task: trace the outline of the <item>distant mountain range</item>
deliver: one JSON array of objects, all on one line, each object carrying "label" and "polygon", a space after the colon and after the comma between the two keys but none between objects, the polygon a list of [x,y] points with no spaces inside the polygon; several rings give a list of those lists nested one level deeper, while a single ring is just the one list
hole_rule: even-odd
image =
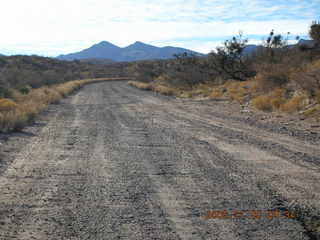
[{"label": "distant mountain range", "polygon": [[175,47],[158,47],[143,43],[138,41],[126,47],[122,48],[115,45],[106,41],[103,41],[79,52],[63,55],[56,57],[61,60],[73,60],[96,59],[106,59],[118,62],[158,59],[166,59],[173,58],[174,54],[184,53],[185,52],[194,54],[200,56],[205,55],[200,53],[192,51],[187,49]]}]

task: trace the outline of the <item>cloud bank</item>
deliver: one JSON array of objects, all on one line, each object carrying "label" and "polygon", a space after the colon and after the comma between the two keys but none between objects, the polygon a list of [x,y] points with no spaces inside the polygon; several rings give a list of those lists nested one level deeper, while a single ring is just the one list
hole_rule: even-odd
[{"label": "cloud bank", "polygon": [[2,4],[2,13],[0,17],[2,24],[2,35],[0,39],[0,52],[10,54],[20,53],[25,54],[36,54],[50,56],[77,51],[103,40],[109,41],[120,46],[125,46],[137,40],[159,46],[172,45],[189,48],[206,53],[241,30],[246,34],[254,36],[252,40],[257,41],[267,34],[271,29],[275,29],[277,33],[285,33],[289,32],[293,35],[305,36],[311,21],[319,18],[320,7],[319,0],[236,0],[164,0],[160,1],[148,0],[108,0],[104,1],[98,0],[32,0],[28,1],[12,0]]}]

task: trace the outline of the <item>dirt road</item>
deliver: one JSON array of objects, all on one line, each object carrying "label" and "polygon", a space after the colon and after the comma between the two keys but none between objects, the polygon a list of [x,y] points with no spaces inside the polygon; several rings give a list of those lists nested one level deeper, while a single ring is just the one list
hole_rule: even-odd
[{"label": "dirt road", "polygon": [[[146,239],[227,239],[262,239],[315,239],[314,235],[307,230],[310,226],[307,217],[298,215],[291,219],[285,216],[287,210],[307,211],[317,217],[320,206],[320,162],[319,135],[262,125],[246,119],[229,115],[213,101],[198,102],[190,100],[179,100],[136,89],[123,82],[107,82],[85,86],[83,90],[59,104],[51,106],[35,126],[26,129],[24,133],[2,136],[1,142],[0,169],[0,239],[96,239]],[[204,219],[209,210],[219,212],[220,216]],[[275,213],[278,209],[282,215],[272,217],[268,214]],[[227,215],[221,216],[222,211],[227,211]],[[259,216],[253,215],[253,209]]]}]

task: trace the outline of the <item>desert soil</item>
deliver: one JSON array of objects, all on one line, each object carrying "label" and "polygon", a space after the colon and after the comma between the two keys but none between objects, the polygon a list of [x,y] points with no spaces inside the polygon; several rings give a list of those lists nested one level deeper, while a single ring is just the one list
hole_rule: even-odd
[{"label": "desert soil", "polygon": [[[237,239],[274,240],[316,239],[305,220],[309,215],[319,216],[320,204],[320,136],[319,131],[279,123],[283,120],[265,121],[260,115],[251,113],[240,113],[240,109],[222,102],[178,99],[136,89],[125,82],[116,81],[87,85],[80,91],[56,105],[51,105],[47,111],[41,115],[34,125],[26,128],[23,132],[0,135],[0,239],[66,239],[70,240],[77,239],[146,239],[218,239],[233,240]],[[205,219],[208,211],[227,211],[229,217]],[[266,211],[280,211],[281,215],[267,218]],[[284,214],[288,211],[298,210],[295,218],[288,218]],[[249,213],[255,210],[262,214],[261,218],[253,218]]]}]

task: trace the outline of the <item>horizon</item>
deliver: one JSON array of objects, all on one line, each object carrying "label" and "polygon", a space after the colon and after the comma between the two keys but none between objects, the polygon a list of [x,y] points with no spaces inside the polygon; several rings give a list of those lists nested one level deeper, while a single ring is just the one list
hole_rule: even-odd
[{"label": "horizon", "polygon": [[59,0],[52,2],[48,0],[32,0],[33,4],[13,0],[4,4],[0,18],[3,22],[7,22],[3,29],[3,35],[0,41],[0,54],[11,55],[35,55],[53,57],[63,54],[78,52],[102,41],[108,41],[120,47],[125,47],[137,41],[159,47],[169,46],[185,48],[202,53],[207,53],[214,49],[228,39],[242,31],[249,40],[249,44],[260,44],[273,28],[276,34],[282,34],[291,33],[291,44],[296,36],[306,39],[308,35],[308,28],[312,21],[319,19],[320,6],[317,0],[306,1],[288,0],[290,1],[244,0],[239,1],[231,0],[222,1],[194,0],[183,1],[179,0],[165,0],[160,3],[154,1],[138,0],[134,2],[127,0],[120,1],[111,0],[106,3],[95,0],[78,1],[72,0],[66,2]]}]

